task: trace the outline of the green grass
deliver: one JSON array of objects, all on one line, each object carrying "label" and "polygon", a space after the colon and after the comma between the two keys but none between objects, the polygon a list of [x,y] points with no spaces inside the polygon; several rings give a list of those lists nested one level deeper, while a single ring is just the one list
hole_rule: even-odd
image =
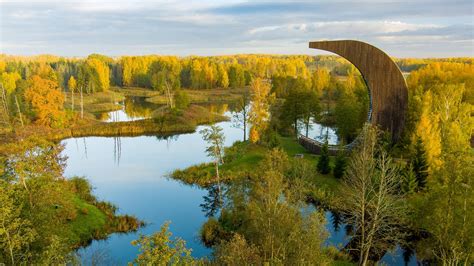
[{"label": "green grass", "polygon": [[[244,92],[248,91],[248,88],[244,88],[234,89],[229,88],[225,89],[220,88],[218,89],[199,90],[185,89],[182,90],[188,94],[191,103],[196,104],[221,103],[235,102],[240,99]],[[166,104],[167,102],[166,96],[162,95],[156,95],[147,99],[147,101],[152,103],[159,104]]]},{"label": "green grass", "polygon": [[126,96],[146,97],[152,97],[160,95],[161,94],[157,91],[151,90],[151,89],[136,87],[112,87],[111,89],[112,91],[120,93]]},{"label": "green grass", "polygon": [[[340,184],[340,180],[334,178],[332,173],[325,175],[321,174],[316,171],[316,166],[319,156],[310,153],[300,145],[294,137],[279,137],[281,146],[287,153],[290,158],[292,158],[297,154],[302,154],[304,155],[303,159],[308,161],[314,165],[315,171],[315,178],[311,181],[316,187],[325,191],[329,193],[334,194],[338,192],[338,188]],[[330,158],[330,164],[333,169],[335,159],[332,155]]]},{"label": "green grass", "polygon": [[268,150],[264,147],[258,145],[247,143],[243,143],[245,148],[242,152],[243,154],[235,159],[228,163],[224,163],[222,166],[222,171],[231,171],[235,172],[240,171],[246,171],[254,169],[257,165],[264,157]]},{"label": "green grass", "polygon": [[[115,103],[125,100],[124,94],[115,91],[109,90],[109,91],[86,94],[84,92],[83,97],[84,111],[89,113],[93,113],[113,111],[123,108]],[[80,104],[80,94],[76,92],[74,95],[74,107],[75,111],[79,111],[81,107]],[[66,109],[71,109],[72,98],[72,94],[68,92],[66,95],[65,103],[64,105]]]},{"label": "green grass", "polygon": [[75,197],[73,201],[77,210],[77,217],[73,220],[67,224],[69,235],[67,239],[71,241],[71,243],[77,244],[78,243],[84,243],[95,237],[97,232],[103,231],[106,224],[107,219],[106,215],[102,212],[95,206]]}]

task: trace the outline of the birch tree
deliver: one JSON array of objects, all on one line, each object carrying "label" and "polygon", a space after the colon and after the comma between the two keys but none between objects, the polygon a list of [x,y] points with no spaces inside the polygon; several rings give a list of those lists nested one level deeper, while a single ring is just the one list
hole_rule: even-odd
[{"label": "birch tree", "polygon": [[400,205],[400,200],[397,196],[397,192],[399,188],[400,172],[386,152],[378,147],[378,130],[372,126],[366,125],[363,130],[361,141],[351,157],[346,174],[343,179],[343,205],[350,222],[354,227],[354,234],[353,238],[356,242],[356,249],[359,255],[359,265],[367,265],[371,252],[381,245],[401,240],[402,234],[399,232],[400,222],[406,214],[405,209]]},{"label": "birch tree", "polygon": [[212,125],[211,126],[200,131],[203,136],[203,138],[209,145],[206,150],[208,156],[214,159],[214,163],[218,188],[220,193],[220,183],[219,166],[223,161],[223,148],[225,137],[222,131],[223,130],[220,126]]},{"label": "birch tree", "polygon": [[235,127],[240,128],[243,130],[243,140],[245,143],[247,136],[247,130],[249,117],[250,105],[250,97],[248,93],[244,93],[240,99],[237,104],[237,110],[233,115],[232,120],[234,124]]}]

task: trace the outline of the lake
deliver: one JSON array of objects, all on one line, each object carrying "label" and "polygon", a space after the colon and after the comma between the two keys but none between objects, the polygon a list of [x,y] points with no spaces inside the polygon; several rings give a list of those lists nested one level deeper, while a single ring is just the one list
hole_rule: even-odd
[{"label": "lake", "polygon": [[[195,257],[210,256],[211,250],[200,244],[199,235],[200,227],[207,219],[200,206],[207,191],[198,187],[185,185],[166,176],[174,170],[184,168],[197,164],[210,161],[205,152],[206,145],[198,132],[205,126],[200,126],[195,133],[178,135],[166,138],[157,136],[121,137],[92,137],[67,139],[62,141],[65,146],[63,153],[68,157],[65,172],[66,177],[83,176],[88,178],[95,189],[95,194],[101,200],[109,201],[119,207],[119,213],[134,215],[148,224],[135,233],[123,234],[113,234],[106,240],[93,241],[91,245],[78,251],[85,264],[92,264],[91,260],[100,257],[99,264],[114,264],[125,265],[136,257],[138,250],[129,243],[138,238],[139,234],[150,234],[159,230],[164,221],[170,221],[170,231],[176,236],[184,239]],[[333,214],[326,211],[327,226],[330,236],[325,243],[335,245],[344,244],[348,241],[342,224],[337,231],[333,224]],[[232,126],[232,121],[220,122],[226,137],[225,145],[229,146],[234,142],[242,139],[243,131]],[[386,254],[383,260],[391,265],[404,265],[400,249],[394,254]],[[146,117],[126,112],[132,108],[123,107],[120,119],[138,119]],[[227,105],[208,107],[230,116]],[[319,129],[310,132],[311,135],[326,131]],[[409,264],[416,265],[413,257]]]}]

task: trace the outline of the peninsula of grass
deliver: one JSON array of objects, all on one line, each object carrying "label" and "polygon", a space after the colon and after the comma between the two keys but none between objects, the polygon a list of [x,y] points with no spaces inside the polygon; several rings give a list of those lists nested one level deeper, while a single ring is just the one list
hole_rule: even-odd
[{"label": "peninsula of grass", "polygon": [[[286,152],[290,160],[303,160],[309,165],[314,167],[313,175],[310,180],[306,180],[308,200],[314,202],[333,208],[337,208],[337,204],[334,200],[334,196],[337,195],[340,181],[334,177],[332,173],[325,175],[321,174],[316,171],[316,165],[318,160],[318,156],[310,153],[301,146],[294,137],[285,137],[279,136],[279,147]],[[226,148],[226,152],[223,163],[220,168],[221,174],[221,180],[224,182],[231,182],[235,179],[244,178],[252,174],[260,162],[271,149],[261,145],[238,141],[230,147]],[[203,187],[208,187],[216,182],[214,165],[211,163],[205,163],[174,171],[171,175],[172,178],[179,180],[186,184],[197,185]],[[331,165],[335,159],[331,156]]]}]

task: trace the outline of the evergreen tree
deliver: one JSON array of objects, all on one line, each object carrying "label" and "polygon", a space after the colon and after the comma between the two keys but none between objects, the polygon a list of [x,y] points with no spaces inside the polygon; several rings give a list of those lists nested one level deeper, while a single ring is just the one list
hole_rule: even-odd
[{"label": "evergreen tree", "polygon": [[412,166],[408,166],[405,170],[403,174],[403,179],[401,185],[402,192],[406,194],[411,194],[415,193],[418,188],[418,181],[415,173],[413,170]]},{"label": "evergreen tree", "polygon": [[343,177],[347,166],[347,160],[345,156],[344,151],[342,148],[337,154],[334,167],[333,172],[335,178],[339,179]]},{"label": "evergreen tree", "polygon": [[327,139],[324,145],[323,145],[319,159],[317,164],[317,168],[318,172],[322,174],[326,174],[330,173],[331,169],[329,164],[330,160],[329,155],[328,144]]},{"label": "evergreen tree", "polygon": [[411,166],[417,182],[419,188],[422,189],[426,186],[427,178],[429,173],[428,170],[429,169],[427,159],[426,152],[423,145],[422,138],[418,137],[415,143],[415,145],[414,149],[415,149],[413,157],[411,162]]}]

